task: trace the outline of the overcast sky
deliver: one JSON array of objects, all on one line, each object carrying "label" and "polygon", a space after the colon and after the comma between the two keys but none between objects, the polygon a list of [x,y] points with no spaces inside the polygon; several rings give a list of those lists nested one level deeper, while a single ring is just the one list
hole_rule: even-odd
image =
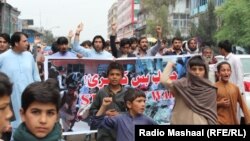
[{"label": "overcast sky", "polygon": [[24,19],[34,19],[34,26],[41,26],[47,29],[51,29],[55,36],[66,36],[71,28],[74,32],[77,25],[82,21],[84,24],[84,29],[81,35],[81,40],[90,39],[92,40],[94,36],[98,34],[103,36],[107,40],[107,21],[108,11],[112,4],[118,0],[7,0],[7,2],[18,9],[21,13],[19,18]]}]

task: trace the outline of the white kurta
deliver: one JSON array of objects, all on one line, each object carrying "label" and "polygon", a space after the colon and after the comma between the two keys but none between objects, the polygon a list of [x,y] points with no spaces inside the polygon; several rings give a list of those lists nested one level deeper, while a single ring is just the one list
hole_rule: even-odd
[{"label": "white kurta", "polygon": [[12,127],[16,129],[21,122],[19,111],[21,107],[21,95],[26,86],[35,81],[41,81],[38,70],[37,66],[31,53],[27,51],[21,53],[17,53],[15,52],[11,49],[9,49],[9,50],[0,55],[0,71],[3,72],[8,75],[10,79],[13,84],[13,91],[11,97],[14,112],[16,119],[13,123],[12,121]]},{"label": "white kurta", "polygon": [[236,57],[234,54],[230,53],[225,57],[225,60],[229,62],[231,66],[231,73],[232,71],[230,78],[230,82],[231,82],[238,86],[240,90],[241,93],[244,93],[244,82],[243,84],[244,73],[241,61],[240,62],[240,58]]}]

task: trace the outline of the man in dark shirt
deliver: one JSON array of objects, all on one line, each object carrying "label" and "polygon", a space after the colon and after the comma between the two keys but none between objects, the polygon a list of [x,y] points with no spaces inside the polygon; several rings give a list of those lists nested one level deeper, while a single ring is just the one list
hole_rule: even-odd
[{"label": "man in dark shirt", "polygon": [[186,54],[182,49],[182,39],[178,37],[174,37],[172,40],[172,47],[167,50],[164,54],[165,55],[181,55]]}]

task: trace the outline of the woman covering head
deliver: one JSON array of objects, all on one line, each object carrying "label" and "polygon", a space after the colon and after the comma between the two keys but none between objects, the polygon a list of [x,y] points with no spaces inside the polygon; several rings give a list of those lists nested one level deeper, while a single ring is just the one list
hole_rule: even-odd
[{"label": "woman covering head", "polygon": [[171,90],[175,97],[175,105],[173,111],[171,120],[171,124],[217,124],[216,97],[216,89],[208,79],[208,67],[204,60],[201,56],[197,55],[190,58],[187,64],[187,73],[186,77],[184,77],[178,80],[171,80],[169,76],[172,71],[172,68],[176,65],[169,61],[161,77],[161,82],[165,85]]}]

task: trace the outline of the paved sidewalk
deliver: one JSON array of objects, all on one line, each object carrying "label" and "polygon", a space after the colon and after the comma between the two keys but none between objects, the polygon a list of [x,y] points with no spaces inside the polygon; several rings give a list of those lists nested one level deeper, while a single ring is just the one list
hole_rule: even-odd
[{"label": "paved sidewalk", "polygon": [[[70,135],[66,136],[66,141],[95,141],[94,134],[93,132],[91,135],[91,139],[87,138],[86,139],[86,134],[84,135],[85,134]],[[76,122],[72,130],[76,133],[84,130],[89,130],[89,127],[86,122],[78,121],[80,122]]]},{"label": "paved sidewalk", "polygon": [[94,139],[94,135],[91,136],[91,140],[87,140],[85,137],[85,135],[71,135],[73,136],[68,136],[66,140],[67,141],[97,141]]}]

